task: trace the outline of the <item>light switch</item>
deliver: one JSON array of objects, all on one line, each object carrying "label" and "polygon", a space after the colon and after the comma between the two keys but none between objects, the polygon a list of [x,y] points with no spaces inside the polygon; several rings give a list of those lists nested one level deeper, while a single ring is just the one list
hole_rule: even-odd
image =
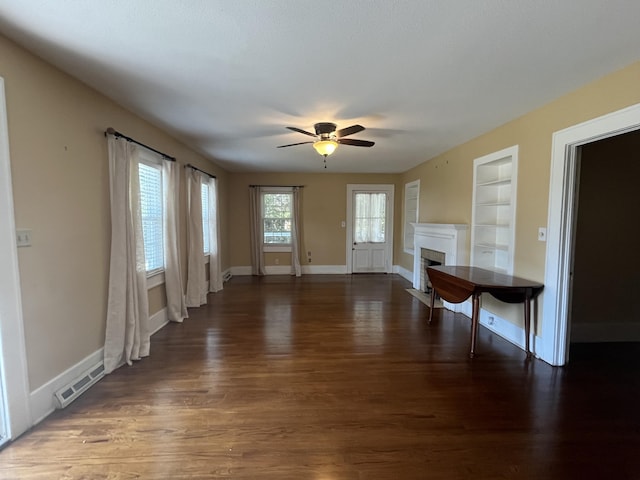
[{"label": "light switch", "polygon": [[31,246],[31,237],[32,233],[30,229],[17,229],[16,231],[17,247],[26,247]]}]

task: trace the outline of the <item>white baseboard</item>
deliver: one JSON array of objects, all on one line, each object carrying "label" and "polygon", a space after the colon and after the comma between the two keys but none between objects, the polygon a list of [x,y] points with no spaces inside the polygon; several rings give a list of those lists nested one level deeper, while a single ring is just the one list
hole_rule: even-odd
[{"label": "white baseboard", "polygon": [[342,275],[347,273],[346,265],[303,265],[302,268],[302,274],[338,274]]},{"label": "white baseboard", "polygon": [[[104,349],[100,348],[37,389],[31,392],[29,400],[32,414],[33,422],[32,426],[38,424],[54,411],[58,406],[55,396],[55,392],[71,382],[89,369],[104,360]],[[152,335],[158,331],[168,323],[166,307],[149,317],[149,324]]]},{"label": "white baseboard", "polygon": [[30,404],[34,426],[43,420],[57,408],[55,396],[55,392],[71,382],[83,373],[103,360],[104,356],[102,347],[100,349],[89,355],[59,375],[37,389],[30,393]]},{"label": "white baseboard", "polygon": [[[346,265],[302,265],[302,274],[346,274]],[[291,266],[287,265],[285,266],[276,266],[274,265],[265,267],[266,273],[268,275],[274,275],[291,274]],[[252,270],[251,266],[236,266],[229,269],[233,276],[241,276],[252,275]]]},{"label": "white baseboard", "polygon": [[407,280],[411,282],[413,282],[413,272],[399,265],[394,265],[393,268],[392,272],[398,274]]},{"label": "white baseboard", "polygon": [[252,275],[252,267],[250,266],[236,266],[234,267],[230,267],[229,271],[230,271],[233,276],[248,276]]},{"label": "white baseboard", "polygon": [[[498,335],[513,344],[524,350],[525,346],[525,333],[524,328],[516,325],[500,317],[493,313],[481,308],[480,311],[480,324],[492,332]],[[530,347],[533,354],[537,357],[544,358],[541,351],[542,345],[542,338],[536,336],[532,333],[530,341]],[[459,304],[449,304],[459,308],[459,312],[470,318],[472,314],[472,302],[468,300]]]},{"label": "white baseboard", "polygon": [[570,336],[571,342],[583,343],[616,342],[636,342],[640,341],[640,323],[625,323],[621,322],[601,323],[574,323],[571,324],[571,331]]},{"label": "white baseboard", "polygon": [[154,334],[166,325],[169,321],[167,315],[167,311],[166,307],[159,311],[149,317],[149,329],[152,335]]}]

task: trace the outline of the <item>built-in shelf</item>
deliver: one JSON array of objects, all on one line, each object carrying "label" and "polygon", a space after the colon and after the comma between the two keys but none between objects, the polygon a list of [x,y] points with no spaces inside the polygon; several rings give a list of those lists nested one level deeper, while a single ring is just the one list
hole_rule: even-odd
[{"label": "built-in shelf", "polygon": [[515,230],[515,206],[517,179],[517,167],[518,147],[514,146],[485,156],[474,160],[474,169],[471,240],[471,264],[477,266],[504,273],[513,273],[513,265]]}]

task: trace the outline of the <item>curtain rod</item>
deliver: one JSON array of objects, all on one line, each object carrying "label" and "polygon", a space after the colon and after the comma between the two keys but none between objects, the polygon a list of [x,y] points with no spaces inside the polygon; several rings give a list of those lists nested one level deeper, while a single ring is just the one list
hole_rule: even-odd
[{"label": "curtain rod", "polygon": [[186,163],[185,168],[190,168],[200,172],[212,178],[217,178],[216,176],[209,173],[196,167],[191,164],[187,164]]},{"label": "curtain rod", "polygon": [[105,132],[105,136],[108,134],[114,135],[114,136],[123,138],[128,141],[139,145],[162,156],[165,159],[171,161],[176,161],[176,158],[175,158],[153,148],[132,138],[125,135],[117,131],[110,126]]},{"label": "curtain rod", "polygon": [[249,187],[276,187],[274,188],[283,187],[291,187],[304,188],[304,185],[249,185]]}]

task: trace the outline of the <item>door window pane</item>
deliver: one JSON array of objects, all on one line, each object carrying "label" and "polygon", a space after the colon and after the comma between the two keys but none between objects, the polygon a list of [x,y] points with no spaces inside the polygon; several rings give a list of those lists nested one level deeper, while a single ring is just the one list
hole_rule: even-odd
[{"label": "door window pane", "polygon": [[357,243],[384,243],[386,239],[385,223],[386,217],[386,193],[364,193],[360,192],[355,194],[355,228],[354,241]]}]

